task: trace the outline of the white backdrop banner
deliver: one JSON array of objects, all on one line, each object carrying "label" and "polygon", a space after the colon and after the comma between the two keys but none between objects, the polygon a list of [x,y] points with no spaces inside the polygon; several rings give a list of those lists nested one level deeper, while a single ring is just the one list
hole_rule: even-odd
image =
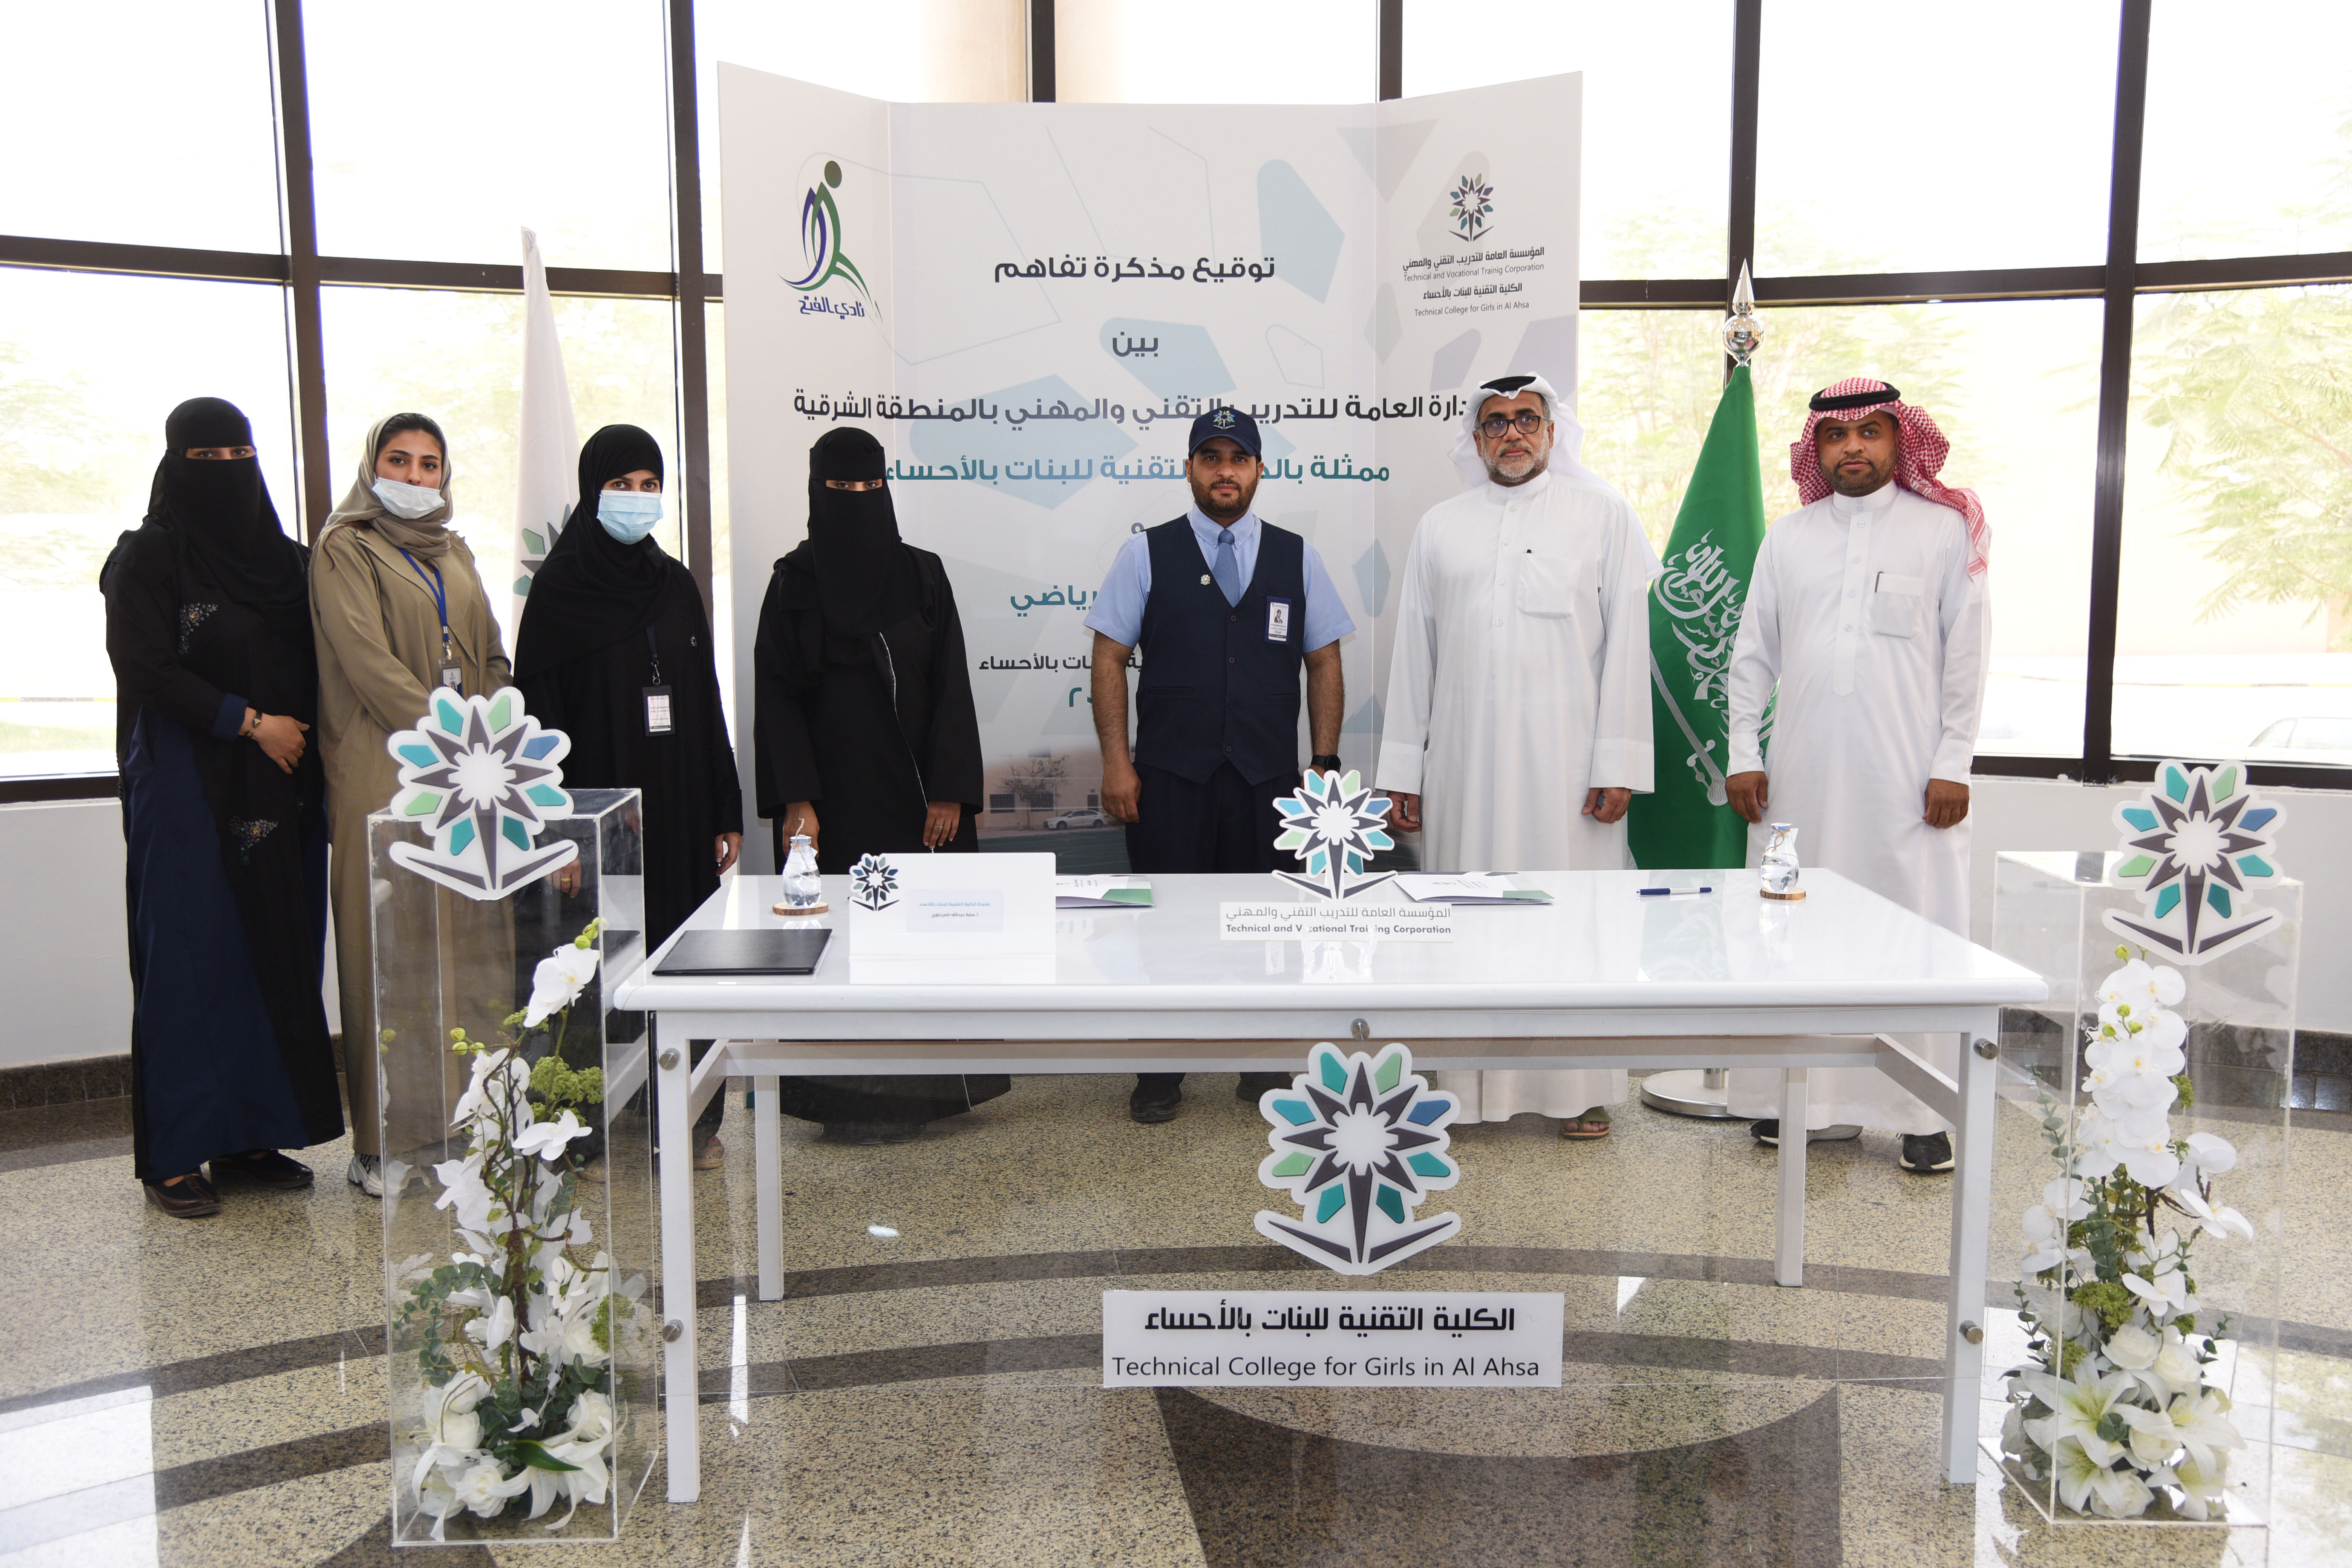
[{"label": "white backdrop banner", "polygon": [[[739,728],[751,730],[754,628],[774,563],[805,535],[806,449],[828,427],[855,424],[883,442],[902,535],[943,557],[962,616],[988,772],[983,836],[1037,826],[1038,814],[1086,805],[1100,781],[1089,699],[1088,605],[1128,535],[1184,512],[1184,438],[1199,412],[1232,405],[1261,421],[1267,470],[1255,510],[1318,549],[1359,630],[1342,649],[1348,703],[1341,752],[1363,765],[1376,753],[1394,576],[1421,513],[1460,489],[1447,454],[1469,389],[1500,374],[1536,370],[1562,388],[1575,385],[1580,78],[1572,75],[1380,104],[1302,107],[889,104],[724,64],[719,68],[733,590]],[[750,798],[753,735],[738,735]]]}]

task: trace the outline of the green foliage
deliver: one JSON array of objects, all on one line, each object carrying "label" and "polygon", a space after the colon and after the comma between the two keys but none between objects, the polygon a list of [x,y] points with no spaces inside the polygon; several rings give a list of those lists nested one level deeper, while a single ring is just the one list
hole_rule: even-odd
[{"label": "green foliage", "polygon": [[2110,1332],[2119,1328],[2130,1319],[2136,1305],[2136,1297],[2121,1284],[2105,1280],[2099,1280],[2080,1285],[2073,1293],[2073,1301],[2085,1310],[2095,1313]]},{"label": "green foliage", "polygon": [[576,1070],[565,1063],[559,1055],[551,1053],[531,1066],[529,1088],[551,1110],[603,1103],[604,1070],[600,1067]]}]

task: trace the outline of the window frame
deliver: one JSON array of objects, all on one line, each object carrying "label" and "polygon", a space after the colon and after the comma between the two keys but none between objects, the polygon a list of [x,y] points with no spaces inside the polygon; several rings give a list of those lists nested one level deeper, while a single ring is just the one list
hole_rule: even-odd
[{"label": "window frame", "polygon": [[[2062,779],[2094,784],[2152,780],[2158,757],[2116,754],[2111,731],[2135,300],[2139,294],[2352,283],[2352,251],[2162,262],[2138,260],[2139,207],[2152,0],[2115,0],[2120,8],[2107,254],[2102,265],[1754,279],[1759,305],[1891,305],[1931,301],[2098,298],[2103,303],[2084,731],[2079,756],[1978,756],[1978,775]],[[278,253],[257,253],[0,235],[0,266],[275,284],[284,289],[303,534],[314,539],[332,503],[320,291],[327,284],[520,293],[520,265],[320,256],[317,242],[301,0],[268,0],[282,231]],[[672,310],[687,564],[709,605],[713,574],[706,305],[723,301],[723,279],[704,269],[693,0],[666,0],[673,269],[666,272],[550,268],[554,294],[668,300]],[[1727,266],[1721,279],[1583,279],[1582,309],[1728,310],[1731,281],[1754,251],[1761,43],[1767,0],[1734,0]],[[1374,98],[1401,98],[1405,40],[1403,0],[1377,0]],[[117,778],[110,774],[0,778],[0,803],[101,797],[116,793]],[[1027,0],[1030,100],[1055,100],[1055,0]],[[2352,790],[2352,765],[2252,763],[2249,776],[2272,786]]]}]

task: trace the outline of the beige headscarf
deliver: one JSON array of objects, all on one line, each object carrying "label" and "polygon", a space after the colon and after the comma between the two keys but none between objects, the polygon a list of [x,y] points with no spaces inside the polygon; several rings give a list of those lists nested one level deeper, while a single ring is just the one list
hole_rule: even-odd
[{"label": "beige headscarf", "polygon": [[388,542],[418,557],[436,558],[446,553],[449,544],[448,523],[454,514],[452,464],[444,442],[440,507],[420,518],[407,521],[390,514],[373,490],[375,458],[382,446],[383,426],[398,415],[378,420],[367,433],[355,481],[326,521],[328,530],[339,525],[373,528]]}]

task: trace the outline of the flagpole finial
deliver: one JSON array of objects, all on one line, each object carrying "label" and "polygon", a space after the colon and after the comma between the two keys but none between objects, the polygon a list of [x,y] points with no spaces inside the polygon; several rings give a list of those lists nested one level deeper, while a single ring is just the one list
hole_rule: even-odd
[{"label": "flagpole finial", "polygon": [[1759,323],[1754,314],[1754,297],[1748,262],[1743,259],[1731,300],[1732,313],[1723,324],[1721,337],[1726,352],[1737,365],[1747,366],[1761,344],[1763,334]]}]

